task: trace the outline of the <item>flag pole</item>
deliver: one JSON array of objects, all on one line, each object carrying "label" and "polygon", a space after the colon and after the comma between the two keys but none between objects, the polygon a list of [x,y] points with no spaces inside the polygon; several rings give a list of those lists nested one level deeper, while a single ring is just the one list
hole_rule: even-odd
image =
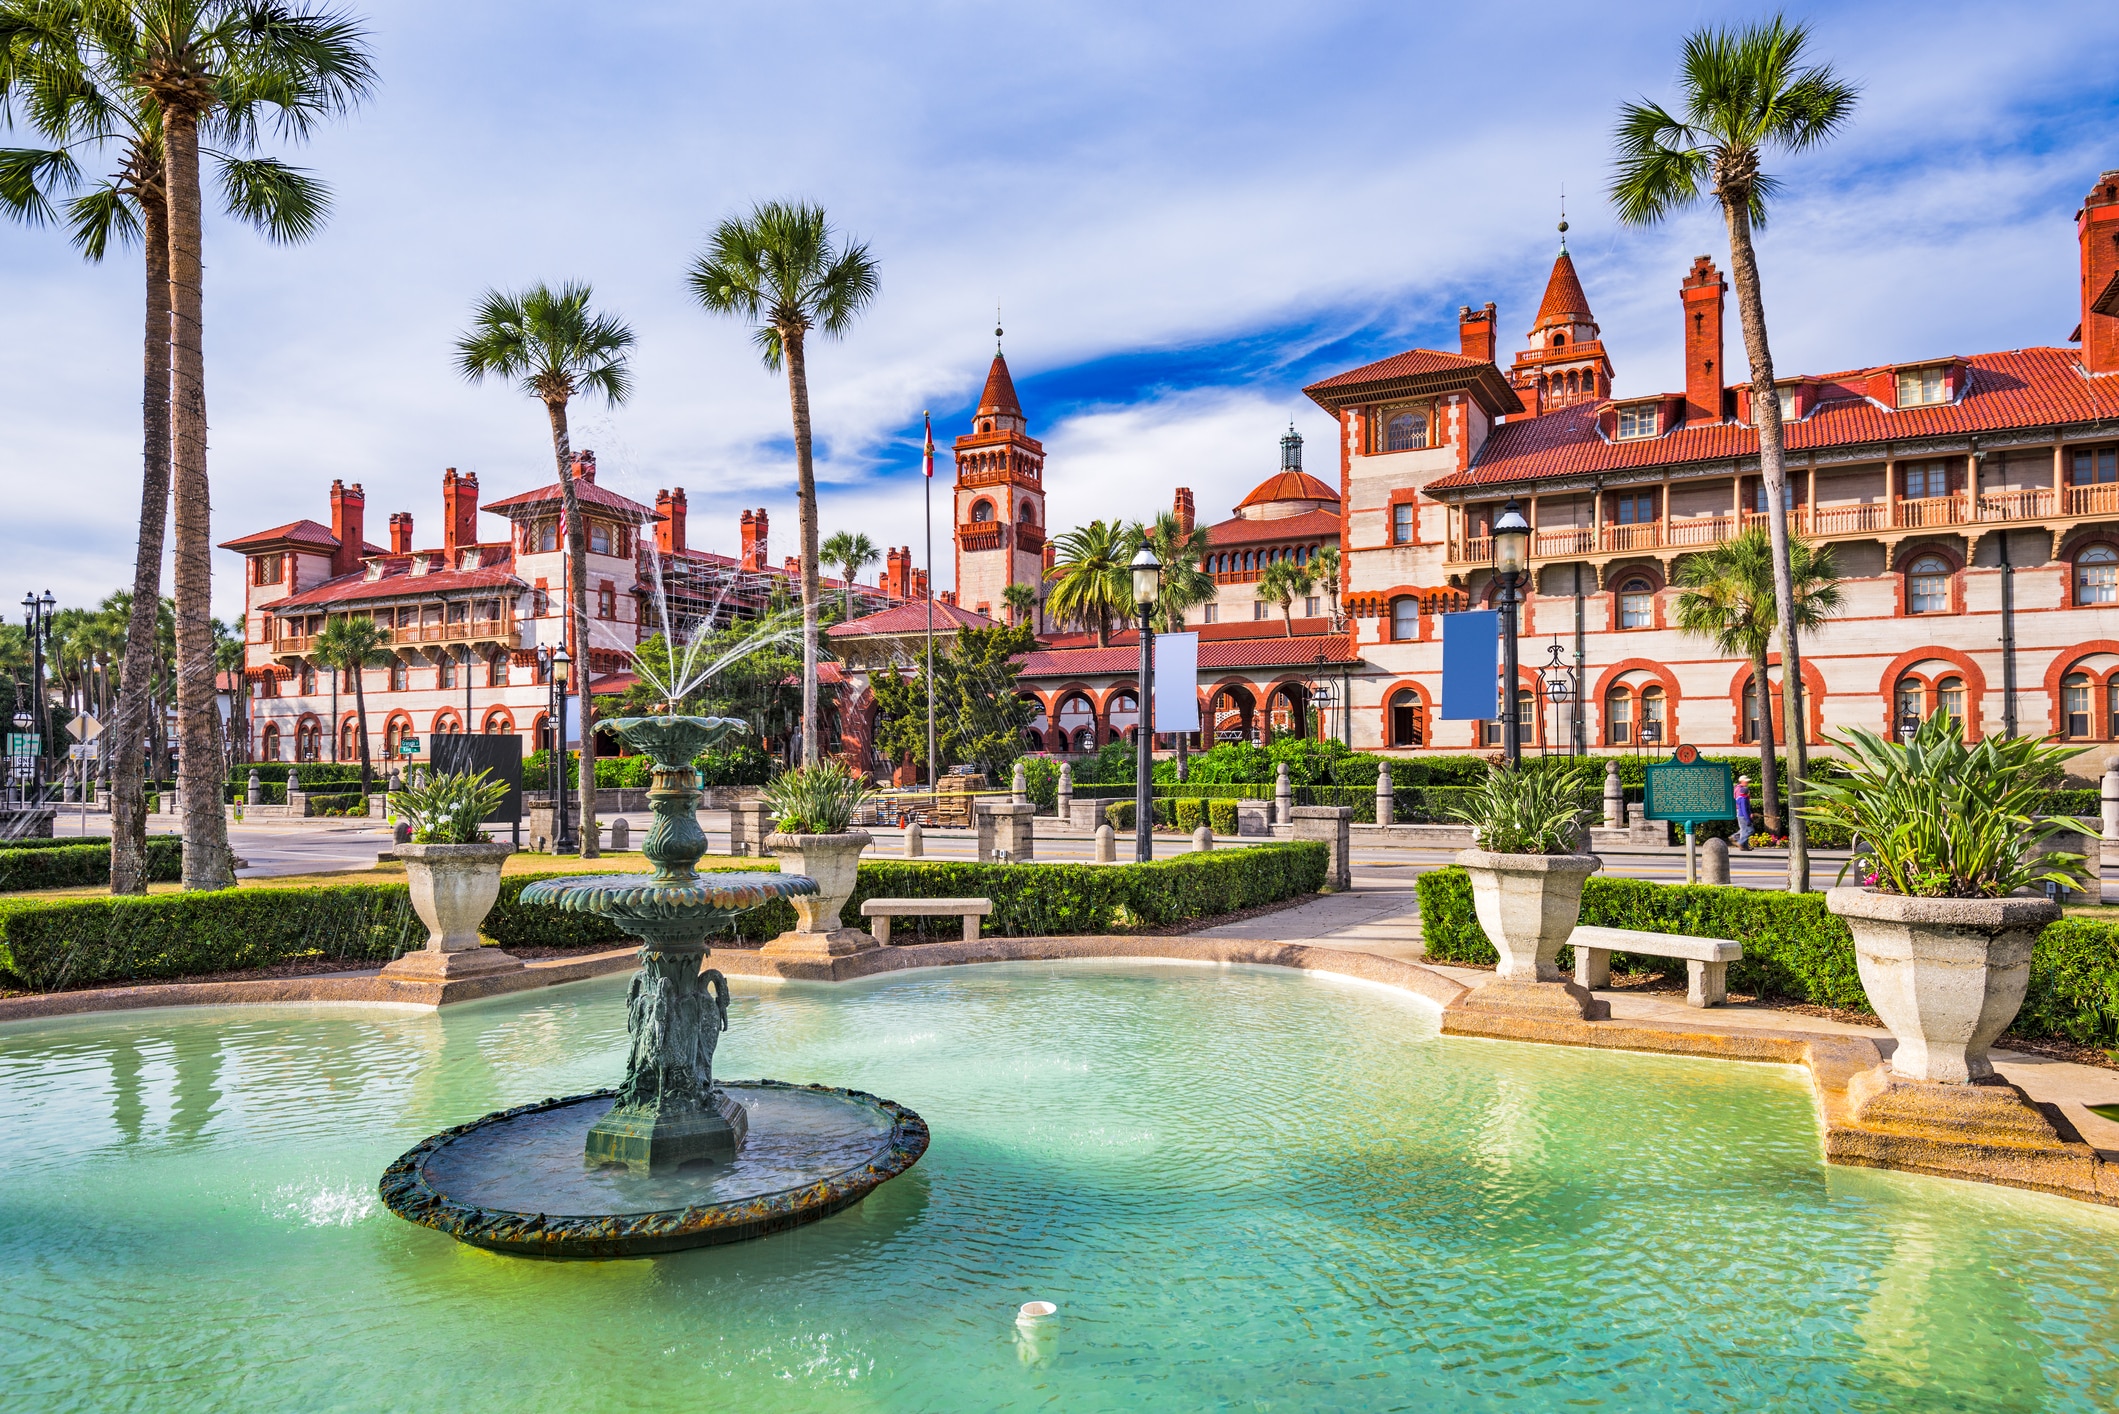
[{"label": "flag pole", "polygon": [[930,413],[923,412],[925,439],[923,464],[924,474],[927,593],[926,600],[926,633],[927,771],[930,792],[939,792],[935,721],[933,543],[932,530],[932,480],[934,469],[934,449]]}]

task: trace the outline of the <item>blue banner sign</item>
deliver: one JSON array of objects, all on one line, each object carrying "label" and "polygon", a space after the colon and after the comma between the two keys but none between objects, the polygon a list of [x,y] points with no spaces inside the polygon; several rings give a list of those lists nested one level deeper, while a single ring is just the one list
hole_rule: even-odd
[{"label": "blue banner sign", "polygon": [[1496,718],[1498,699],[1500,613],[1492,609],[1443,615],[1443,685],[1438,720],[1486,720]]}]

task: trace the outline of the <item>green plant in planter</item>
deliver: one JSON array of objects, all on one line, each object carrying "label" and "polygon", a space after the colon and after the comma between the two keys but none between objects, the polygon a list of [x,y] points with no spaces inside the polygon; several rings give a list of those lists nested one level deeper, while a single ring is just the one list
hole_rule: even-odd
[{"label": "green plant in planter", "polygon": [[1472,825],[1478,848],[1501,854],[1571,854],[1579,852],[1585,841],[1593,772],[1591,765],[1571,763],[1539,766],[1493,767],[1479,786],[1464,790],[1458,803],[1444,810],[1444,817]]},{"label": "green plant in planter", "polygon": [[506,782],[490,779],[486,770],[470,773],[417,773],[414,786],[390,793],[388,800],[391,812],[411,824],[413,844],[464,844],[484,842],[480,826],[508,794]]},{"label": "green plant in planter", "polygon": [[1810,780],[1803,812],[1806,820],[1849,829],[1863,848],[1839,874],[1843,881],[1851,870],[1880,892],[1931,898],[1997,897],[2049,882],[2072,888],[2085,887],[2085,856],[2046,848],[2048,840],[2083,828],[2075,819],[2034,815],[2061,763],[2079,751],[2033,739],[1989,736],[1969,745],[1947,714],[1939,711],[1920,725],[1909,745],[1899,745],[1866,730],[1852,729],[1839,735],[1845,755],[1843,775]]},{"label": "green plant in planter", "polygon": [[848,831],[858,807],[869,793],[863,780],[842,763],[830,759],[817,764],[786,771],[763,790],[763,801],[774,815],[779,831],[786,834],[839,834]]}]

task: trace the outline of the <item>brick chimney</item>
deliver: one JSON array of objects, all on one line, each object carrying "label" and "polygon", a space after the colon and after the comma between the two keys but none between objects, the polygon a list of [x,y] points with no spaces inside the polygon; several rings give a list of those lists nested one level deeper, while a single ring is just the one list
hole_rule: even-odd
[{"label": "brick chimney", "polygon": [[923,569],[913,569],[911,573],[912,589],[911,598],[918,600],[924,600],[930,597],[930,591],[928,573]]},{"label": "brick chimney", "polygon": [[392,513],[389,521],[390,533],[390,547],[392,555],[405,555],[411,553],[413,537],[413,516],[408,512]]},{"label": "brick chimney", "polygon": [[655,504],[658,520],[655,533],[657,549],[662,556],[682,555],[686,547],[686,492],[681,486],[672,490],[658,490]]},{"label": "brick chimney", "polygon": [[1496,304],[1488,301],[1481,309],[1475,310],[1469,305],[1460,306],[1460,351],[1462,356],[1492,363],[1496,360]]},{"label": "brick chimney", "polygon": [[886,594],[901,599],[911,598],[911,559],[909,547],[892,547],[887,552],[882,587]]},{"label": "brick chimney", "polygon": [[791,555],[783,558],[783,572],[788,576],[790,580],[799,581],[802,574],[801,561],[798,556]]},{"label": "brick chimney", "polygon": [[459,475],[455,468],[446,468],[443,479],[444,547],[447,564],[453,568],[458,564],[458,549],[477,545],[478,483],[475,474]]},{"label": "brick chimney", "polygon": [[357,572],[361,567],[364,543],[364,512],[365,498],[361,484],[355,483],[350,488],[335,479],[331,487],[331,530],[338,544],[332,556],[331,569],[333,577]]},{"label": "brick chimney", "polygon": [[594,485],[596,478],[596,466],[595,453],[591,450],[583,450],[573,454],[571,468],[573,475]]},{"label": "brick chimney", "polygon": [[743,569],[759,571],[765,570],[768,552],[768,517],[764,507],[754,511],[745,510],[740,517],[740,564]]},{"label": "brick chimney", "polygon": [[1689,426],[1721,422],[1724,385],[1729,381],[1724,363],[1724,309],[1727,284],[1708,255],[1698,257],[1681,285],[1685,324],[1685,421]]},{"label": "brick chimney", "polygon": [[1189,534],[1195,526],[1195,502],[1192,490],[1187,487],[1178,487],[1175,491],[1173,512],[1184,533]]},{"label": "brick chimney", "polygon": [[2082,284],[2081,359],[2085,371],[2094,374],[2119,372],[2119,315],[2098,312],[2097,305],[2119,309],[2114,300],[2105,298],[2108,292],[2119,298],[2119,289],[2114,289],[2115,280],[2119,280],[2119,170],[2102,173],[2077,215]]}]

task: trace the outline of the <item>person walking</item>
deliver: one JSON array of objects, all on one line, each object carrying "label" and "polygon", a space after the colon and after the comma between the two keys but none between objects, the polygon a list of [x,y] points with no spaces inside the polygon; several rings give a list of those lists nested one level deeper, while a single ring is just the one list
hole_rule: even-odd
[{"label": "person walking", "polygon": [[1737,819],[1737,832],[1738,848],[1748,850],[1751,846],[1751,839],[1753,831],[1750,808],[1748,775],[1739,775],[1734,788],[1734,803]]}]

